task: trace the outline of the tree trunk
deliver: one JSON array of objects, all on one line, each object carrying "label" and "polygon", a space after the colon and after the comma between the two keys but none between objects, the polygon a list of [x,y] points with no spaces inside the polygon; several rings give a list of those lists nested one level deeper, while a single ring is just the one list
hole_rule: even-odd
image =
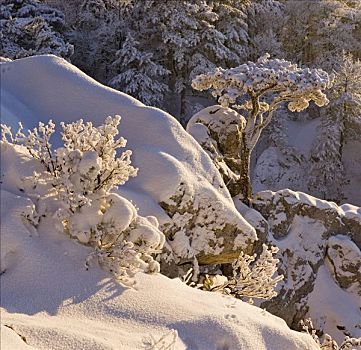
[{"label": "tree trunk", "polygon": [[243,199],[242,200],[245,204],[249,206],[252,199],[252,188],[250,176],[250,162],[251,152],[250,150],[245,143],[244,136],[242,139],[241,152],[240,156],[241,156],[240,168],[239,175],[240,175],[239,182],[240,190],[240,194]]},{"label": "tree trunk", "polygon": [[180,120],[183,126],[184,125],[185,127],[186,123],[185,121],[186,105],[186,88],[183,88],[181,92],[180,93]]},{"label": "tree trunk", "polygon": [[244,203],[249,206],[251,202],[252,198],[252,186],[250,176],[250,163],[251,151],[247,145],[244,132],[241,138],[240,152],[239,154],[240,162],[237,164],[238,166],[237,172],[239,176],[239,180],[235,183],[233,183],[229,186],[229,190],[232,197],[239,195]]}]

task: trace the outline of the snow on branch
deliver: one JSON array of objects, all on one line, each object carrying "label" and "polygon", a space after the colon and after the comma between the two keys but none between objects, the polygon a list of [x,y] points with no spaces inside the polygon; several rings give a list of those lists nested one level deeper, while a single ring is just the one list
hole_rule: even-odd
[{"label": "snow on branch", "polygon": [[126,140],[118,135],[120,116],[106,118],[104,123],[98,127],[94,127],[91,122],[84,123],[82,119],[70,124],[61,123],[63,146],[53,151],[50,139],[55,131],[55,124],[51,121],[46,124],[40,122],[39,127],[24,133],[21,123],[18,131],[14,136],[9,126],[2,125],[2,142],[12,146],[16,144],[26,148],[30,156],[39,161],[41,171],[24,180],[30,184],[29,195],[36,200],[34,207],[30,208],[23,216],[33,225],[39,225],[41,217],[47,217],[54,221],[54,225],[81,243],[93,247],[94,251],[85,262],[87,267],[94,258],[123,283],[132,283],[132,277],[137,271],[152,272],[159,272],[159,263],[153,259],[152,254],[160,252],[165,240],[163,233],[158,230],[158,221],[153,217],[141,217],[132,203],[112,191],[137,174],[137,169],[131,165],[131,150],[118,151],[126,145]]},{"label": "snow on branch", "polygon": [[232,265],[233,269],[233,278],[228,285],[232,294],[238,297],[248,297],[252,303],[252,298],[266,299],[270,299],[276,296],[277,293],[274,289],[278,282],[283,279],[283,275],[274,277],[277,271],[277,265],[279,260],[273,256],[278,252],[278,248],[273,246],[269,248],[267,245],[263,244],[263,250],[256,261],[256,255],[250,256],[242,252]]},{"label": "snow on branch", "polygon": [[263,243],[263,250],[257,259],[257,254],[249,255],[242,252],[236,260],[232,264],[233,276],[228,277],[220,274],[208,274],[207,268],[200,267],[202,271],[199,275],[191,268],[183,277],[184,282],[199,289],[216,292],[220,291],[225,294],[230,295],[236,298],[241,299],[246,298],[248,303],[253,304],[253,298],[270,300],[278,294],[275,289],[277,283],[283,279],[284,275],[277,275],[279,259],[273,257],[280,250],[274,246],[269,247]]},{"label": "snow on branch", "polygon": [[274,111],[283,103],[287,103],[288,109],[294,112],[299,112],[307,108],[310,102],[314,101],[320,107],[330,103],[323,90],[331,87],[334,78],[321,69],[301,68],[289,61],[277,59],[269,59],[269,53],[254,62],[248,62],[237,67],[228,69],[218,68],[208,73],[197,76],[192,82],[192,88],[201,91],[211,89],[213,96],[217,98],[222,107],[230,107],[245,111],[246,117],[246,124],[241,136],[240,154],[241,162],[238,170],[239,176],[239,187],[236,194],[240,194],[246,204],[249,204],[252,198],[252,188],[250,180],[250,159],[251,153],[257,143],[264,128],[268,126],[272,119]]},{"label": "snow on branch", "polygon": [[[214,97],[218,97],[221,105],[226,107],[231,106],[249,111],[257,109],[257,112],[262,112],[274,110],[281,102],[288,102],[288,108],[292,111],[301,111],[307,108],[310,101],[314,101],[318,106],[324,106],[329,102],[323,90],[331,87],[332,79],[325,71],[318,69],[301,68],[290,62],[282,59],[269,59],[269,55],[267,54],[254,62],[248,62],[237,67],[228,69],[218,68],[208,73],[197,76],[192,83],[193,88],[200,91],[211,89]],[[267,94],[276,93],[271,102],[263,101],[256,106],[254,100],[262,97]],[[239,97],[245,97],[247,100],[240,105],[236,105]]]},{"label": "snow on branch", "polygon": [[311,336],[314,340],[321,350],[361,350],[361,338],[357,338],[345,337],[344,341],[339,345],[337,343],[329,334],[325,334],[324,339],[320,341],[320,339],[317,335],[311,319],[306,319],[305,321],[301,321],[301,326],[303,331]]}]

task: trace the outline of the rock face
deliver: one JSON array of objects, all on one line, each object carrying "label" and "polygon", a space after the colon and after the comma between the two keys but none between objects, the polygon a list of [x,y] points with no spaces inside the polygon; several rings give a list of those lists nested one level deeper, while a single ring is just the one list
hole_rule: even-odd
[{"label": "rock face", "polygon": [[358,247],[353,242],[342,235],[337,235],[329,239],[327,243],[326,258],[333,276],[339,286],[344,289],[351,289],[351,286],[361,297],[361,261]]},{"label": "rock face", "polygon": [[[259,238],[266,237],[266,241],[279,247],[279,257],[280,261],[279,272],[285,275],[284,280],[279,283],[279,293],[277,297],[260,305],[272,313],[283,318],[293,328],[298,329],[300,320],[311,317],[317,327],[341,340],[346,335],[361,337],[361,315],[359,302],[361,294],[361,208],[348,205],[339,207],[334,203],[321,200],[302,193],[289,190],[282,190],[277,192],[267,191],[258,193],[252,206],[261,213],[263,218],[258,218],[254,215],[250,219],[244,209],[241,212],[246,219],[256,221],[251,223],[257,228]],[[268,226],[264,224],[263,217],[267,220]]]},{"label": "rock face", "polygon": [[203,187],[201,191],[192,188],[184,180],[175,193],[169,200],[161,202],[160,205],[169,216],[169,220],[163,221],[160,228],[166,237],[167,243],[161,258],[161,271],[169,277],[177,277],[185,272],[180,266],[192,262],[196,259],[199,264],[205,265],[231,263],[238,257],[241,251],[251,253],[256,236],[255,230],[241,215],[233,205],[223,200],[212,187]]}]

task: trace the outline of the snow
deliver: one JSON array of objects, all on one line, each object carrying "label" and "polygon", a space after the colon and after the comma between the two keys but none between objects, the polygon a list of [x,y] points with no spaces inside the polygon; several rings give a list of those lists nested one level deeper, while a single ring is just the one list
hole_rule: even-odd
[{"label": "snow", "polygon": [[359,207],[349,204],[343,204],[340,208],[342,209],[346,218],[350,218],[358,220],[361,224],[361,207]]},{"label": "snow", "polygon": [[354,287],[356,294],[358,288],[361,293],[361,287],[357,280],[357,276],[358,274],[360,278],[361,273],[357,274],[357,269],[361,266],[361,254],[360,250],[357,246],[348,236],[340,235],[335,235],[337,236],[330,237],[328,241],[328,247],[327,251],[328,259],[332,261],[330,268],[333,273],[333,278],[335,274],[341,276],[342,278],[347,277],[345,278],[351,277],[351,281],[355,282],[345,288],[349,290]]},{"label": "snow", "polygon": [[292,146],[296,148],[300,151],[306,156],[311,152],[312,145],[313,141],[316,137],[317,126],[318,127],[320,123],[320,119],[312,119],[314,120],[300,121],[294,121],[288,120],[286,123],[287,133],[290,146]]},{"label": "snow", "polygon": [[[185,177],[194,179],[193,184],[198,187],[207,186],[215,177],[217,181],[222,182],[211,161],[201,149],[199,145],[186,133],[177,121],[166,113],[158,109],[145,106],[138,101],[129,96],[99,84],[76,68],[60,58],[45,55],[28,58],[8,63],[2,63],[1,67],[10,66],[2,76],[2,91],[8,94],[4,102],[7,109],[22,119],[25,128],[36,126],[39,120],[46,121],[51,118],[55,121],[72,122],[82,117],[86,120],[92,120],[96,125],[103,121],[106,116],[118,114],[122,117],[120,132],[123,137],[128,140],[127,147],[133,151],[132,163],[139,168],[138,176],[130,181],[125,187],[138,191],[142,189],[147,194],[159,201],[164,200],[174,193],[174,188],[178,185],[180,178]],[[222,198],[231,201],[226,191],[219,189]],[[19,109],[19,102],[27,107],[27,114],[23,114],[23,109]],[[33,88],[36,81],[36,89]]]},{"label": "snow", "polygon": [[[263,310],[221,294],[203,292],[189,287],[178,280],[171,280],[161,275],[137,274],[137,288],[126,289],[107,276],[105,272],[96,266],[86,270],[83,264],[90,250],[63,235],[55,233],[46,221],[39,229],[39,237],[31,236],[20,220],[18,215],[27,204],[28,200],[2,190],[2,244],[1,249],[14,255],[14,259],[8,261],[5,272],[1,275],[2,324],[10,326],[19,334],[25,337],[28,344],[36,349],[78,349],[82,348],[103,349],[142,349],[143,338],[148,335],[153,335],[157,340],[171,329],[176,329],[179,335],[174,349],[288,349],[317,349],[308,336],[289,330],[284,321]],[[14,335],[10,329],[5,327],[3,342],[10,349],[24,349],[29,348]]]},{"label": "snow", "polygon": [[[258,197],[259,198],[277,201],[279,197],[283,197],[288,204],[305,204],[311,206],[317,207],[319,209],[325,209],[323,210],[331,209],[336,210],[341,216],[344,212],[338,208],[341,208],[333,202],[328,201],[317,198],[307,194],[307,193],[293,191],[289,189],[285,189],[275,192],[268,190],[259,192],[256,196],[256,201]],[[344,207],[347,208],[348,206]]]},{"label": "snow", "polygon": [[[204,203],[221,203],[221,209],[216,219],[217,228],[223,220],[231,220],[243,234],[238,237],[235,249],[249,240],[256,239],[255,231],[237,211],[219,173],[210,158],[176,120],[164,111],[144,105],[130,96],[101,85],[64,60],[50,55],[44,55],[8,62],[1,63],[2,74],[1,93],[8,97],[4,103],[5,114],[9,111],[11,116],[17,117],[10,123],[15,129],[18,119],[22,120],[25,129],[35,127],[39,121],[46,121],[51,118],[55,124],[61,121],[68,123],[83,118],[85,122],[90,120],[97,126],[109,115],[121,115],[120,133],[127,141],[126,148],[132,150],[132,165],[139,168],[137,176],[129,180],[119,191],[139,208],[139,214],[143,216],[156,216],[161,225],[171,221],[157,203],[168,202],[184,182],[187,194],[192,200],[207,201]],[[59,146],[59,138],[54,137],[53,146]],[[198,243],[196,238],[193,245],[199,247],[204,241]],[[27,109],[24,116],[24,105]]]},{"label": "snow", "polygon": [[256,210],[249,207],[243,203],[239,197],[235,197],[233,200],[237,209],[242,215],[254,228],[262,230],[263,229],[261,224],[265,222],[265,220],[261,214],[257,211]]},{"label": "snow", "polygon": [[[320,135],[321,118],[309,119],[302,117],[298,120],[287,120],[291,117],[286,115],[283,130],[285,134],[285,142],[287,148],[291,148],[285,156],[285,148],[280,144],[270,146],[263,150],[255,160],[256,164],[253,173],[253,187],[255,193],[260,191],[269,190],[277,191],[281,189],[288,188],[296,191],[309,192],[313,191],[314,195],[322,196],[317,193],[321,187],[317,179],[315,182],[316,190],[310,187],[309,180],[311,175],[310,171],[312,164],[312,158],[316,153],[315,145]],[[361,155],[359,151],[361,146],[360,141],[351,139],[345,142],[342,149],[342,162],[345,172],[339,175],[342,180],[342,184],[337,184],[331,181],[328,185],[329,192],[338,191],[342,192],[342,197],[329,196],[329,198],[339,198],[341,203],[351,203],[355,205],[361,205],[361,180],[360,173]],[[325,168],[324,173],[332,174],[332,171]],[[277,119],[281,115],[275,115]],[[285,113],[281,111],[278,113]]]},{"label": "snow", "polygon": [[[160,274],[137,274],[135,288],[124,288],[94,262],[87,269],[85,263],[93,249],[55,230],[52,218],[43,218],[36,232],[25,225],[22,213],[27,211],[31,202],[23,188],[23,178],[37,168],[23,148],[6,145],[2,148],[1,231],[1,325],[2,345],[9,349],[145,349],[145,338],[152,336],[156,341],[162,338],[170,344],[177,333],[174,349],[214,350],[265,349],[289,350],[318,349],[311,337],[290,330],[282,319],[273,316],[266,311],[221,294],[209,293],[188,287],[178,279],[172,280]],[[147,235],[146,241],[154,239],[154,245],[159,244],[153,230],[165,217],[158,203],[175,192],[175,186],[182,180],[192,187],[193,195],[189,197],[199,206],[206,200],[231,223],[235,223],[244,229],[245,234],[240,241],[248,236],[255,238],[254,230],[237,211],[228,193],[220,187],[222,181],[210,159],[173,118],[158,109],[146,107],[134,99],[97,83],[66,62],[53,56],[40,56],[0,64],[6,70],[2,75],[1,94],[7,97],[3,109],[15,128],[17,120],[21,119],[25,127],[34,127],[39,120],[47,120],[71,122],[83,117],[100,124],[106,115],[122,115],[121,135],[128,139],[128,147],[134,151],[133,163],[140,168],[138,176],[122,187],[118,193],[128,198],[132,203],[114,193],[115,202],[121,201],[120,208],[116,208],[120,225],[127,226],[134,215],[134,205],[139,206],[142,217],[138,217],[137,227],[130,232],[134,239],[142,239],[142,235]],[[88,224],[82,220],[79,225]]]},{"label": "snow", "polygon": [[[288,251],[292,253],[287,262],[288,266],[294,264],[293,269],[288,269],[290,272],[290,276],[285,277],[285,288],[293,291],[299,288],[309,280],[313,273],[311,266],[311,264],[316,265],[323,253],[322,240],[322,234],[327,231],[322,223],[308,217],[296,215],[293,220],[289,228],[288,234],[284,239],[278,240],[274,240],[274,244],[279,247],[281,251]],[[300,263],[301,260],[305,263]]]},{"label": "snow", "polygon": [[[313,206],[319,209],[328,210],[335,210],[340,216],[344,216],[347,218],[351,218],[360,222],[361,222],[361,208],[350,204],[345,204],[338,206],[333,202],[328,201],[317,198],[302,192],[293,191],[289,189],[277,191],[277,195],[285,198],[286,201],[290,204],[302,203],[311,206]],[[263,191],[259,193],[258,192],[257,196],[262,196],[262,198],[274,198],[275,192],[269,191]]]},{"label": "snow", "polygon": [[[335,339],[343,339],[346,335],[339,329],[343,327],[347,331],[351,331],[354,337],[361,337],[361,329],[354,325],[360,324],[359,323],[361,315],[360,311],[360,299],[357,295],[342,289],[336,284],[326,266],[321,266],[318,271],[313,292],[309,294],[308,304],[309,308],[309,315],[314,322],[315,327],[324,329],[328,334],[332,334]],[[327,318],[324,317],[325,313],[329,314]]]}]

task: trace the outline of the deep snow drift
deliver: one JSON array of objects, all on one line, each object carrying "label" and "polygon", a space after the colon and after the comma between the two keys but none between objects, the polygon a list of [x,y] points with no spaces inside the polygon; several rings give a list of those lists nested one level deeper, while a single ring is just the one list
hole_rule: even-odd
[{"label": "deep snow drift", "polygon": [[[31,200],[19,189],[22,176],[32,170],[29,161],[20,153],[3,152],[2,156],[1,227],[1,322],[2,348],[12,349],[161,349],[159,339],[163,338],[165,345],[174,344],[174,349],[248,349],[288,349],[318,349],[311,337],[290,330],[282,320],[261,309],[219,294],[202,292],[188,287],[177,280],[171,280],[161,275],[138,275],[136,289],[124,289],[95,265],[86,271],[84,263],[91,250],[55,230],[50,219],[44,219],[36,232],[25,227],[20,216]],[[15,127],[18,120],[22,120],[26,128],[33,127],[41,120],[72,122],[82,117],[100,124],[106,116],[120,114],[123,119],[120,127],[121,135],[128,139],[128,148],[133,150],[133,164],[139,168],[139,175],[127,183],[119,192],[137,206],[141,215],[154,215],[161,224],[171,220],[158,203],[169,201],[181,182],[186,183],[190,199],[205,199],[216,204],[220,213],[214,221],[230,220],[237,227],[232,248],[240,247],[256,238],[254,230],[237,211],[216,169],[207,155],[171,116],[157,109],[146,107],[134,99],[99,84],[66,62],[53,56],[40,56],[1,64],[1,111],[2,121]],[[197,254],[197,237],[192,237],[196,244],[187,250]],[[152,335],[154,340],[146,340]]]}]

